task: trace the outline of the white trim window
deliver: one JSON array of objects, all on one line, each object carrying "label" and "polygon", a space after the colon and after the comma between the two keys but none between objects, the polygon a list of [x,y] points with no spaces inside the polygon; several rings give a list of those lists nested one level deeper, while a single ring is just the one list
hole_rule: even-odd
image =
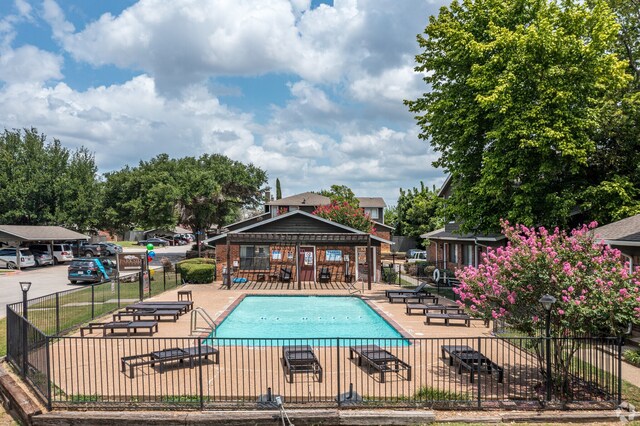
[{"label": "white trim window", "polygon": [[379,213],[378,208],[364,208],[364,213],[368,215],[369,215],[370,218],[374,220],[378,220],[379,218]]}]

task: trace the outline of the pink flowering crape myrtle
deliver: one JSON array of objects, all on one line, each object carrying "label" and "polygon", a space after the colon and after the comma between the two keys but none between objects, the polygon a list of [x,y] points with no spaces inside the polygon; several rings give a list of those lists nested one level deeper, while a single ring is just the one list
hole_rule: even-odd
[{"label": "pink flowering crape myrtle", "polygon": [[511,226],[506,220],[500,224],[508,241],[507,246],[488,250],[478,267],[467,267],[456,274],[461,284],[455,291],[476,316],[488,319],[502,319],[513,329],[533,337],[544,325],[545,312],[538,301],[543,294],[550,294],[558,300],[552,308],[551,326],[553,336],[566,336],[570,334],[584,334],[602,336],[616,336],[631,323],[640,323],[640,267],[630,271],[629,264],[619,251],[600,242],[592,230],[595,223],[575,229],[567,233],[556,228],[552,233],[544,228],[535,229],[519,225]]}]

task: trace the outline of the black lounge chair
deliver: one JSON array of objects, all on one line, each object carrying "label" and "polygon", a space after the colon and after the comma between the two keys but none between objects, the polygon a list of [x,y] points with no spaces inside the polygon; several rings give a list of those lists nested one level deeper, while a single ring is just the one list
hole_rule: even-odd
[{"label": "black lounge chair", "polygon": [[470,383],[474,383],[474,377],[475,373],[485,372],[491,375],[495,372],[497,372],[497,382],[502,384],[504,375],[503,368],[481,353],[474,350],[468,351],[454,351],[450,352],[450,365],[458,365],[457,373],[461,375],[463,370],[470,372]]},{"label": "black lounge chair", "polygon": [[385,295],[386,297],[390,297],[390,295],[416,295],[421,293],[425,293],[430,294],[425,288],[427,284],[425,283],[420,283],[415,289],[409,290],[386,290]]},{"label": "black lounge chair", "polygon": [[174,322],[176,322],[181,313],[180,309],[154,309],[150,310],[122,311],[113,314],[113,320],[115,321],[122,320],[123,317],[131,317],[135,321],[139,321],[143,318],[150,318],[156,321],[161,321],[162,318],[168,318]]},{"label": "black lounge chair", "polygon": [[302,373],[311,373],[317,377],[320,384],[323,378],[323,370],[311,346],[307,345],[300,345],[298,346],[283,346],[282,349],[283,353],[282,362],[285,373],[289,378],[289,383],[294,383],[293,374]]},{"label": "black lounge chair", "polygon": [[81,337],[84,337],[85,330],[91,333],[96,329],[103,330],[103,336],[107,336],[107,331],[110,330],[112,335],[117,330],[121,330],[125,331],[127,336],[130,336],[132,332],[137,335],[139,329],[144,329],[148,330],[148,334],[151,335],[158,331],[158,321],[111,321],[113,322],[101,323],[90,323],[86,326],[80,328]]},{"label": "black lounge chair", "polygon": [[473,348],[467,345],[441,345],[441,352],[443,360],[446,360],[447,353],[449,356],[449,365],[453,365],[453,360],[450,355],[457,352],[473,352],[474,350]]},{"label": "black lounge chair", "polygon": [[383,349],[376,345],[365,345],[363,346],[350,346],[349,358],[353,359],[355,354],[358,357],[357,362],[358,366],[362,366],[364,360],[371,370],[372,369],[379,373],[380,383],[385,383],[385,374],[388,372],[400,373],[400,371],[406,371],[406,380],[411,381],[412,372],[412,367],[387,350]]},{"label": "black lounge chair", "polygon": [[330,283],[331,281],[331,275],[330,271],[328,267],[321,267],[319,275],[318,280],[321,284],[323,282]]},{"label": "black lounge chair", "polygon": [[121,370],[124,374],[129,367],[129,377],[134,378],[135,367],[146,365],[153,367],[157,362],[161,374],[163,372],[163,368],[166,363],[177,361],[181,364],[186,360],[189,362],[190,368],[194,368],[194,361],[197,359],[207,359],[211,356],[214,364],[219,364],[219,351],[215,348],[207,345],[203,345],[199,347],[179,348],[174,348],[166,349],[145,354],[128,356],[121,358]]},{"label": "black lounge chair", "polygon": [[291,268],[287,267],[282,267],[277,281],[289,283],[291,280],[292,276],[292,272]]}]

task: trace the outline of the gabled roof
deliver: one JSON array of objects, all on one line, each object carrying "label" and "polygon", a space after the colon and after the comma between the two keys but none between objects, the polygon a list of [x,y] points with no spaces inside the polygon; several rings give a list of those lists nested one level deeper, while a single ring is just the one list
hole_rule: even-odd
[{"label": "gabled roof", "polygon": [[[350,233],[364,235],[368,235],[367,233],[320,217],[301,210],[294,210],[294,211],[274,217],[270,219],[264,220],[258,223],[254,223],[250,225],[204,240],[205,243],[209,244],[212,242],[226,238],[227,234],[231,234],[244,233],[275,222],[286,220],[297,215],[301,215],[319,222],[330,225],[343,233]],[[371,239],[388,244],[394,244],[393,242],[371,234]]]},{"label": "gabled roof", "polygon": [[451,223],[443,228],[420,235],[421,238],[432,240],[453,240],[471,242],[479,241],[488,242],[495,242],[503,240],[506,238],[503,234],[484,234],[462,233],[457,232],[458,227],[456,223]]},{"label": "gabled roof", "polygon": [[0,225],[0,240],[23,241],[39,241],[90,240],[89,236],[77,232],[58,226],[39,226],[17,225]]},{"label": "gabled roof", "polygon": [[449,194],[450,195],[452,174],[449,174],[446,178],[440,189],[438,193],[438,197],[442,197],[447,198]]},{"label": "gabled roof", "polygon": [[224,226],[223,225],[222,229],[232,230],[244,227],[245,226],[256,223],[261,222],[271,217],[271,212],[267,212],[261,214],[244,219]]},{"label": "gabled roof", "polygon": [[364,208],[382,208],[386,207],[386,203],[385,203],[383,198],[381,197],[356,197],[359,201],[359,207]]},{"label": "gabled roof", "polygon": [[380,227],[389,229],[391,231],[395,230],[395,227],[390,226],[390,225],[375,221],[373,221],[375,229]]},{"label": "gabled roof", "polygon": [[640,214],[638,214],[594,229],[593,232],[598,239],[606,240],[604,242],[611,244],[632,245],[636,245],[640,246]]},{"label": "gabled roof", "polygon": [[305,192],[303,193],[294,195],[276,200],[271,201],[267,203],[267,205],[278,206],[302,206],[306,205],[311,206],[317,206],[330,204],[330,198],[319,194],[311,192]]}]

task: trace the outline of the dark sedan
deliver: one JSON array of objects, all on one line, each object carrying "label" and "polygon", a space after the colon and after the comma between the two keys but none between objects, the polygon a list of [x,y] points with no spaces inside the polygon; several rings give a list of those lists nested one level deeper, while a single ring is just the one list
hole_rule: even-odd
[{"label": "dark sedan", "polygon": [[138,245],[145,246],[149,244],[154,244],[152,245],[157,246],[164,247],[170,245],[170,241],[160,238],[148,238],[150,239],[142,240],[138,241]]}]

